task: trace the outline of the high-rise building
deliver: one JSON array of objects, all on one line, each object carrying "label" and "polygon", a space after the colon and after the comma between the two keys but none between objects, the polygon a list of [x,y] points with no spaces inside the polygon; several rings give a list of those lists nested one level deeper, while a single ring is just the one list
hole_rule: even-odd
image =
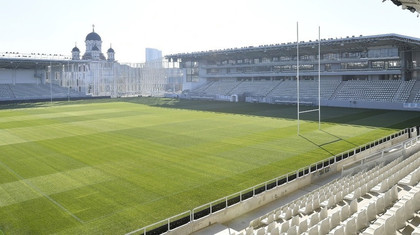
[{"label": "high-rise building", "polygon": [[162,51],[158,50],[159,49],[150,48],[146,48],[145,53],[146,51],[146,63],[149,62],[154,62],[162,60]]}]

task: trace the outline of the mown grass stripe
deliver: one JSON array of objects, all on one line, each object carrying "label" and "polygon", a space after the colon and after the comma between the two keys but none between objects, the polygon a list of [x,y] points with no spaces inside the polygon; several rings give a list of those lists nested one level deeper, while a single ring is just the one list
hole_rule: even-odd
[{"label": "mown grass stripe", "polygon": [[[310,113],[303,115],[301,131],[306,140],[296,135],[296,107],[276,105],[159,99],[131,98],[106,100],[29,104],[0,110],[0,117],[9,118],[7,122],[0,123],[0,132],[5,138],[0,146],[0,160],[29,182],[86,223],[81,223],[49,201],[39,197],[39,192],[37,198],[3,206],[0,211],[0,226],[6,234],[34,233],[51,234],[88,234],[105,233],[120,234],[163,219],[308,165],[367,142],[387,135],[405,127],[402,119],[414,123],[420,122],[420,113],[330,108],[323,108],[322,132],[317,129],[317,116]],[[66,173],[88,168],[97,169],[106,180],[95,180],[95,176],[81,173],[79,178]],[[0,173],[0,185],[7,186],[18,179],[15,175],[6,170]],[[4,192],[0,193],[0,201],[7,200],[7,195],[13,195],[13,187],[3,187]],[[21,139],[28,142],[15,143]]]},{"label": "mown grass stripe", "polygon": [[83,224],[85,222],[71,212],[58,202],[52,198],[41,191],[40,189],[24,178],[12,169],[7,166],[7,165],[0,161],[0,165],[6,169],[18,178],[25,184],[30,188],[38,193],[47,199],[54,204],[59,208],[68,214],[79,222]]}]

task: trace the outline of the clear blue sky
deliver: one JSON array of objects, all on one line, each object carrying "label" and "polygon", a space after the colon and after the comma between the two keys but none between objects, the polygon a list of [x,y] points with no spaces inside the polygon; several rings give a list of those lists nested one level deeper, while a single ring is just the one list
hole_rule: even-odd
[{"label": "clear blue sky", "polygon": [[95,31],[102,37],[103,45],[102,51],[105,53],[111,43],[116,52],[116,59],[122,62],[144,62],[145,47],[159,48],[165,54],[268,44],[296,41],[296,22],[299,21],[299,34],[301,40],[318,39],[318,26],[321,26],[321,38],[397,33],[420,38],[420,20],[417,15],[395,6],[388,0],[384,3],[380,0],[121,0],[117,1],[103,0],[20,0],[7,1],[3,0],[0,9],[0,52],[12,51],[24,53],[38,52],[45,53],[69,54],[76,41],[83,54],[85,50],[84,40],[87,34],[92,31],[92,24],[95,24]]}]

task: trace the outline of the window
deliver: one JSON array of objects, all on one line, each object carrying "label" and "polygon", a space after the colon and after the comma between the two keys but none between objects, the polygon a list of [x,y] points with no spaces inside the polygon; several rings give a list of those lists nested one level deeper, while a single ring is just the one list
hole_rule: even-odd
[{"label": "window", "polygon": [[400,61],[394,60],[396,61],[388,61],[388,67],[391,68],[400,68],[401,66],[401,65]]},{"label": "window", "polygon": [[267,66],[258,66],[260,67],[256,67],[255,71],[260,72],[267,72],[271,71],[271,67]]},{"label": "window", "polygon": [[301,58],[299,59],[304,60],[315,60],[315,56],[313,55],[304,55],[299,57]]},{"label": "window", "polygon": [[370,49],[368,52],[368,57],[370,58],[374,58],[391,57],[398,57],[398,48],[382,48],[380,49]]},{"label": "window", "polygon": [[252,72],[253,71],[251,67],[240,67],[242,68],[237,68],[237,72],[239,73],[243,73]]},{"label": "window", "polygon": [[324,54],[323,57],[325,60],[338,60],[340,55],[337,53],[327,53],[329,54]]},{"label": "window", "polygon": [[383,69],[384,67],[384,63],[386,62],[382,61],[373,61],[372,64],[372,68],[377,69]]},{"label": "window", "polygon": [[270,63],[271,62],[269,58],[264,57],[263,59],[262,57],[262,63]]},{"label": "window", "polygon": [[368,67],[368,63],[367,61],[365,62],[353,62],[345,63],[341,63],[341,69],[363,69]]},{"label": "window", "polygon": [[190,62],[185,64],[188,66],[192,66],[186,68],[186,81],[189,82],[198,82],[199,80],[198,73],[199,75],[198,62]]},{"label": "window", "polygon": [[[302,70],[312,70],[314,69],[314,65],[299,65],[299,69]],[[293,70],[297,70],[297,66],[295,65],[291,66],[293,67]]]},{"label": "window", "polygon": [[219,69],[213,68],[211,69],[207,69],[207,74],[217,74],[219,71]]},{"label": "window", "polygon": [[360,58],[361,52],[345,52],[343,53],[342,54],[342,58]]},{"label": "window", "polygon": [[326,71],[330,71],[331,69],[331,64],[325,64],[325,69]]}]

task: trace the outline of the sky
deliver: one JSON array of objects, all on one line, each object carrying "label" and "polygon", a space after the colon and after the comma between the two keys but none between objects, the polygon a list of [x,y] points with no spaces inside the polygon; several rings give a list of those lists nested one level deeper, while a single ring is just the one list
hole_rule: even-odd
[{"label": "sky", "polygon": [[0,52],[41,53],[71,55],[71,50],[76,44],[83,54],[85,50],[85,38],[95,24],[95,30],[102,38],[102,52],[106,53],[111,44],[115,52],[116,61],[123,62],[140,63],[145,61],[145,48],[155,48],[162,51],[163,55],[199,51],[290,42],[296,41],[296,22],[299,22],[299,40],[317,40],[319,26],[321,30],[321,38],[337,38],[349,36],[371,35],[395,33],[420,38],[420,18],[415,14],[396,6],[389,0],[382,2],[382,0],[117,0],[16,0],[10,1],[2,0],[0,11]]}]

